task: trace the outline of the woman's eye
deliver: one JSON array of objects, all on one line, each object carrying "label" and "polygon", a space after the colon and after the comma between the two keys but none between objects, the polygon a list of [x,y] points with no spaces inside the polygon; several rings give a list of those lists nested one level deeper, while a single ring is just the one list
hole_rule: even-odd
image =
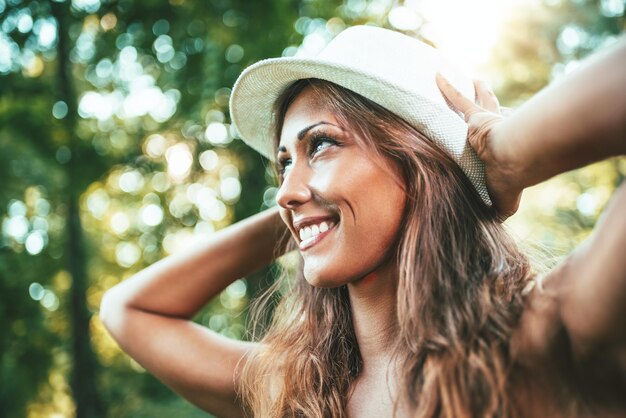
[{"label": "woman's eye", "polygon": [[283,158],[278,161],[278,165],[277,170],[280,175],[283,176],[288,168],[291,166],[291,159],[289,158]]},{"label": "woman's eye", "polygon": [[338,143],[334,140],[329,138],[324,137],[313,139],[313,143],[311,149],[311,154],[314,155],[320,152],[329,147],[337,144]]}]

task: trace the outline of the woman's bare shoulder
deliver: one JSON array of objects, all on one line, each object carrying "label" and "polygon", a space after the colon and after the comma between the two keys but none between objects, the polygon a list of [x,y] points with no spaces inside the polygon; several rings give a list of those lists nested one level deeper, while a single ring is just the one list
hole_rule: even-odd
[{"label": "woman's bare shoulder", "polygon": [[616,192],[590,237],[575,249],[559,266],[537,285],[530,295],[519,327],[515,333],[512,345],[521,359],[547,353],[552,349],[558,349],[560,358],[565,352],[571,356],[572,364],[581,372],[592,372],[601,366],[609,374],[621,373],[626,376],[626,330],[624,319],[626,311],[626,263],[623,250],[626,245],[626,213],[623,209],[626,204],[626,185],[622,185]]},{"label": "woman's bare shoulder", "polygon": [[520,321],[511,338],[511,353],[515,362],[524,365],[534,365],[538,362],[549,361],[567,346],[567,339],[560,313],[559,297],[565,284],[568,261],[566,260],[547,274],[534,278],[525,295],[525,305]]},{"label": "woman's bare shoulder", "polygon": [[563,301],[571,290],[572,282],[577,280],[576,257],[570,256],[548,274],[537,278],[531,291],[526,295],[525,308],[518,326],[513,333],[510,346],[513,364],[513,373],[510,384],[519,407],[523,416],[538,416],[537,413],[551,412],[544,416],[563,417],[601,417],[626,416],[626,401],[623,396],[623,386],[607,373],[597,373],[596,366],[600,371],[606,368],[597,361],[595,366],[582,362],[575,349],[567,323],[563,318]]}]

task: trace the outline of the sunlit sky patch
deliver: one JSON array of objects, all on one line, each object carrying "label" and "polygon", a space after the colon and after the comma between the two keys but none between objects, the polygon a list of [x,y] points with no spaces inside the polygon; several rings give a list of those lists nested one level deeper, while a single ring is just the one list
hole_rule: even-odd
[{"label": "sunlit sky patch", "polygon": [[[181,93],[175,89],[164,91],[157,85],[154,76],[146,73],[145,69],[139,61],[140,57],[136,48],[129,45],[121,49],[115,61],[105,58],[99,61],[95,66],[92,72],[87,71],[87,78],[95,87],[105,87],[109,82],[119,88],[110,91],[104,90],[88,91],[83,94],[79,100],[78,113],[82,118],[95,118],[101,121],[109,120],[114,116],[124,119],[141,117],[148,115],[158,122],[165,122],[173,116],[177,109],[177,104],[180,99]],[[82,33],[77,40],[75,52],[79,60],[88,61],[93,50],[94,35],[88,30]],[[164,34],[155,41],[155,49],[157,54],[164,53],[167,45],[166,39]]]},{"label": "sunlit sky patch", "polygon": [[178,143],[168,148],[165,154],[167,163],[167,170],[169,175],[176,180],[182,180],[188,176],[191,170],[191,167],[193,163],[193,158],[189,146],[185,143]]},{"label": "sunlit sky patch", "polygon": [[[524,1],[520,0],[407,0],[405,4],[405,12],[401,14],[390,14],[389,18],[391,26],[403,26],[399,29],[410,30],[420,29],[421,35],[435,44],[452,62],[461,67],[467,72],[472,73],[482,64],[486,62],[492,48],[497,41],[503,24],[506,24],[507,18],[517,5],[535,3],[539,0]],[[412,23],[414,27],[407,27]]]},{"label": "sunlit sky patch", "polygon": [[[434,44],[447,56],[450,61],[463,68],[465,72],[472,74],[489,59],[489,54],[509,16],[520,6],[528,7],[541,2],[537,0],[408,0],[389,10],[388,21],[391,26],[407,33],[416,32]],[[333,18],[327,22],[322,19],[313,19],[304,16],[295,23],[295,29],[305,36],[300,46],[288,46],[283,52],[283,56],[292,56],[305,57],[315,55],[345,26],[341,19]],[[368,2],[360,0],[351,0],[346,3],[345,10],[349,12],[370,14],[374,16],[388,6],[389,2],[382,1]]]},{"label": "sunlit sky patch", "polygon": [[99,9],[101,4],[100,0],[72,0],[72,8],[89,13],[96,13]]},{"label": "sunlit sky patch", "polygon": [[32,255],[36,255],[40,253],[43,249],[46,243],[47,239],[47,234],[43,231],[35,230],[28,234],[25,243],[25,247],[28,253]]},{"label": "sunlit sky patch", "polygon": [[141,255],[141,251],[139,247],[134,243],[124,241],[117,244],[115,252],[117,262],[120,266],[125,267],[130,267],[134,264],[140,259]]},{"label": "sunlit sky patch", "polygon": [[38,282],[34,282],[29,285],[28,291],[29,295],[34,301],[39,301],[42,306],[47,309],[51,311],[55,311],[59,306],[59,300],[55,293],[49,289],[47,289]]},{"label": "sunlit sky patch", "polygon": [[211,171],[215,169],[219,162],[219,158],[216,152],[212,150],[208,150],[200,153],[199,161],[203,169],[207,171]]},{"label": "sunlit sky patch", "polygon": [[213,144],[217,145],[221,145],[229,143],[232,139],[229,135],[228,127],[224,124],[219,122],[210,122],[205,131],[205,138]]},{"label": "sunlit sky patch", "polygon": [[111,229],[117,234],[120,235],[127,231],[130,225],[130,221],[126,213],[122,212],[117,212],[111,217],[110,222]]},{"label": "sunlit sky patch", "polygon": [[49,231],[49,222],[45,216],[49,214],[50,208],[49,202],[45,198],[34,196],[40,193],[32,189],[25,194],[32,195],[30,199],[27,197],[26,202],[31,201],[29,207],[23,200],[12,199],[7,206],[7,216],[3,217],[0,226],[1,235],[6,238],[23,246],[27,253],[31,255],[38,255],[45,249],[49,242],[48,229]]},{"label": "sunlit sky patch", "polygon": [[160,224],[163,219],[163,209],[158,205],[153,203],[145,206],[141,208],[140,214],[140,218],[143,223],[148,226],[156,226]]}]

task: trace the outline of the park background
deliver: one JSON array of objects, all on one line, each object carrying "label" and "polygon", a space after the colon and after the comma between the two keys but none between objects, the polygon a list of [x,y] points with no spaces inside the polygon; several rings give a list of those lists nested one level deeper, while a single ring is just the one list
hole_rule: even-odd
[{"label": "park background", "polygon": [[[239,140],[229,121],[228,100],[232,85],[243,68],[261,58],[313,54],[347,26],[366,23],[393,28],[425,40],[441,49],[454,62],[493,85],[503,105],[515,107],[549,83],[572,71],[585,56],[614,42],[625,26],[624,0],[458,0],[372,1],[272,0],[91,0],[56,1],[0,0],[0,416],[7,418],[79,418],[204,417],[208,416],[180,399],[119,350],[98,319],[99,304],[105,290],[166,255],[184,249],[198,239],[274,204],[275,186],[268,164]],[[611,194],[626,175],[626,161],[614,158],[558,177],[527,192],[519,213],[506,223],[521,241],[548,254],[548,260],[557,260],[588,235]],[[198,322],[232,338],[245,338],[248,301],[273,278],[268,269],[233,283],[196,318]],[[626,94],[623,86],[616,86],[616,94]]]}]

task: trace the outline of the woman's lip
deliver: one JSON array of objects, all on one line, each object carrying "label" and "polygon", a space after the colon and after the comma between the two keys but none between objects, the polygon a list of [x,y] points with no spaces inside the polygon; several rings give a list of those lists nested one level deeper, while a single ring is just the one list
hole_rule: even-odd
[{"label": "woman's lip", "polygon": [[299,247],[300,251],[304,251],[314,246],[337,227],[337,223],[331,228],[324,232],[322,232],[315,236],[301,241],[300,243],[299,241]]}]

